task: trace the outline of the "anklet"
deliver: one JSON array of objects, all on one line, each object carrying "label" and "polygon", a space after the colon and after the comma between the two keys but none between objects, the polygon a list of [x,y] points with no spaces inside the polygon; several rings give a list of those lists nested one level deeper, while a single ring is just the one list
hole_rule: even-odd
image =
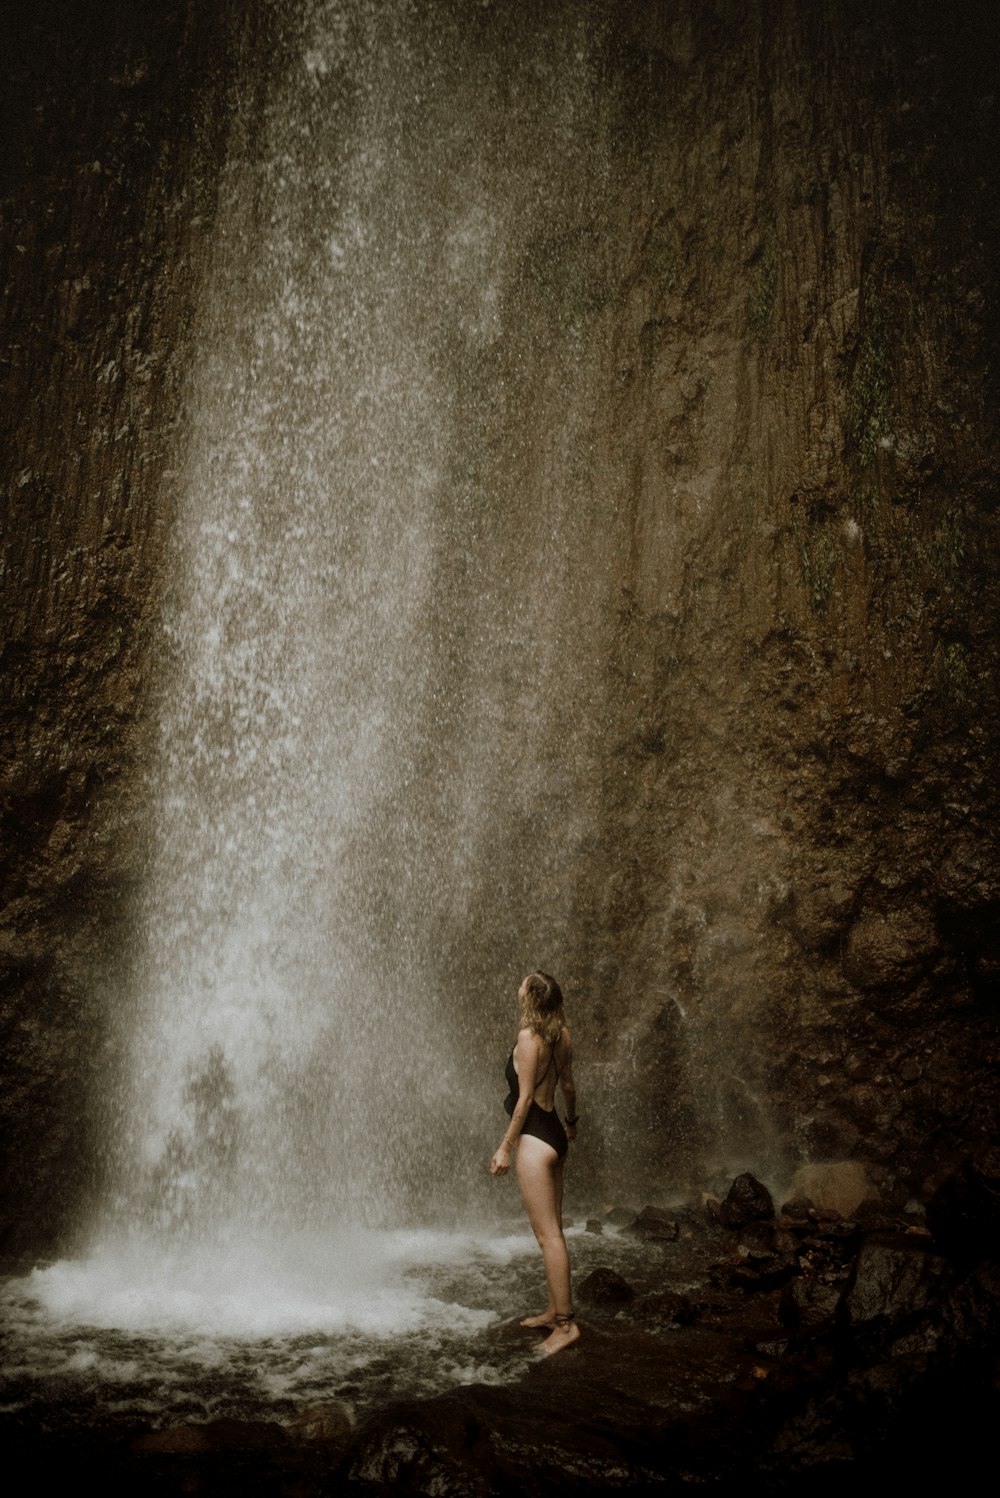
[{"label": "anklet", "polygon": [[557,1327],[565,1327],[576,1319],[572,1311],[568,1313],[554,1313],[554,1321]]}]

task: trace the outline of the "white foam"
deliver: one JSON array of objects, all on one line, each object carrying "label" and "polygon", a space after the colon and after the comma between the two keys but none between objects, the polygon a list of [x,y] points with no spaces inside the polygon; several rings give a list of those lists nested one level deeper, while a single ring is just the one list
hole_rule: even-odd
[{"label": "white foam", "polygon": [[63,1327],[92,1327],[138,1333],[192,1333],[257,1341],[267,1337],[355,1332],[382,1340],[441,1327],[475,1331],[497,1319],[492,1312],[439,1299],[422,1286],[417,1271],[456,1266],[467,1268],[479,1261],[496,1266],[535,1250],[527,1234],[499,1239],[425,1231],[368,1232],[357,1230],[331,1235],[298,1233],[264,1245],[253,1241],[199,1244],[172,1251],[149,1239],[98,1247],[85,1259],[60,1262],[32,1272],[24,1288],[50,1322]]}]

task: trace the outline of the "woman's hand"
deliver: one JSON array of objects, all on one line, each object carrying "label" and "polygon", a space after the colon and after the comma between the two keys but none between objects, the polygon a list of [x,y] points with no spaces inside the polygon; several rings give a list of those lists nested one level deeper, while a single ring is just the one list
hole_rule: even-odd
[{"label": "woman's hand", "polygon": [[502,1143],[498,1148],[491,1160],[490,1171],[492,1175],[503,1175],[509,1170],[511,1153],[509,1145]]}]

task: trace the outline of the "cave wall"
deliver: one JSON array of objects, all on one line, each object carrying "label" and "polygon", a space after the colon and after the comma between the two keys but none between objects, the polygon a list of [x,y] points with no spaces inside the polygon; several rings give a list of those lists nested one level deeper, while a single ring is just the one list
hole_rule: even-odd
[{"label": "cave wall", "polygon": [[624,1007],[635,1030],[619,1071],[643,1128],[664,1141],[664,1162],[699,1162],[766,1165],[779,1180],[801,1158],[857,1157],[882,1191],[917,1189],[941,1162],[996,1131],[996,649],[997,629],[995,368],[997,179],[993,153],[992,24],[983,7],[772,6],[636,7],[618,57],[645,170],[634,170],[617,216],[632,227],[631,275],[623,286],[607,373],[609,423],[603,436],[608,493],[629,517],[632,547],[622,558],[619,623],[610,657],[620,696],[619,735],[609,762],[603,975],[610,1030]]},{"label": "cave wall", "polygon": [[150,661],[156,655],[161,543],[170,518],[170,441],[182,402],[186,330],[214,202],[214,167],[225,135],[224,81],[238,36],[224,5],[46,4],[6,6],[1,24],[4,61],[0,246],[3,267],[2,574],[0,617],[2,867],[0,871],[0,981],[3,1057],[0,1237],[8,1251],[50,1242],[65,1230],[102,1172],[98,1120],[106,1104],[110,1005],[124,1001],[127,915],[143,857],[138,768],[142,764]]},{"label": "cave wall", "polygon": [[[602,1104],[668,1185],[743,1163],[777,1173],[801,1158],[858,1157],[882,1191],[906,1191],[996,1127],[996,644],[995,481],[996,186],[990,23],[983,7],[745,3],[593,5],[593,129],[602,142],[605,187],[511,302],[542,320],[534,418],[561,405],[560,361],[579,353],[583,478],[611,516],[599,842],[562,878],[576,890],[571,987]],[[170,5],[157,14],[79,3],[9,7],[2,192],[5,382],[2,809],[3,1219],[8,1248],[57,1240],[98,1177],[111,1006],[127,1001],[128,910],[144,861],[141,795],[177,423],[183,408],[187,329],[211,226],[235,69],[245,90],[275,47],[264,6]],[[490,18],[477,7],[478,47],[490,47]]]}]

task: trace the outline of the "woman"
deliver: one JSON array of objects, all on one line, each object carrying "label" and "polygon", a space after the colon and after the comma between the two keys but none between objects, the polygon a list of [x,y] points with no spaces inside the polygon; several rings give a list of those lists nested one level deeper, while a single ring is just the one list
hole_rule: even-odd
[{"label": "woman", "polygon": [[[523,1326],[551,1328],[539,1351],[548,1356],[576,1342],[580,1334],[573,1315],[568,1254],[562,1226],[563,1167],[569,1141],[575,1139],[577,1122],[570,1035],[564,1021],[562,992],[554,978],[538,971],[525,977],[518,992],[522,1026],[505,1072],[510,1091],[504,1106],[511,1120],[491,1163],[491,1174],[502,1175],[508,1172],[512,1147],[517,1146],[517,1174],[520,1191],[532,1228],[542,1250],[548,1289],[548,1304],[544,1313],[523,1319]],[[567,1113],[565,1130],[554,1111],[556,1082],[561,1086]]]}]

